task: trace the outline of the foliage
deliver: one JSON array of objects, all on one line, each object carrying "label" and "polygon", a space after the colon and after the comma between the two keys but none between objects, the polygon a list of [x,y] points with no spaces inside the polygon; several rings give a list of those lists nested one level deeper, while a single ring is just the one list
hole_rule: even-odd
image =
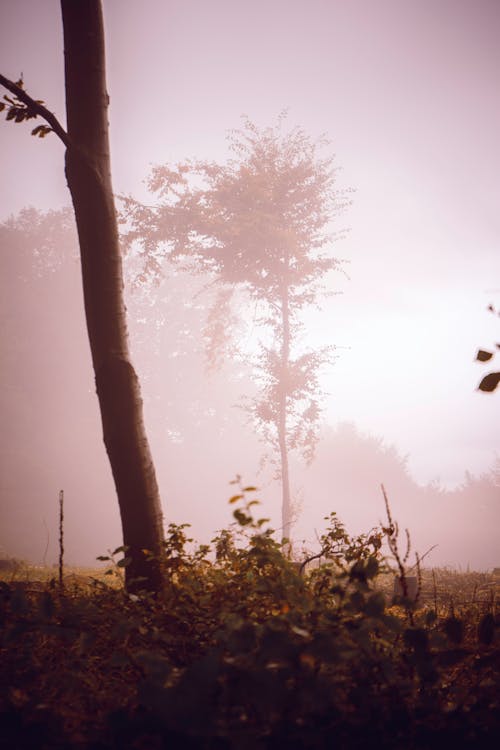
[{"label": "foliage", "polygon": [[[67,589],[62,595],[55,583],[36,586],[11,579],[0,584],[2,678],[7,689],[0,703],[4,746],[48,748],[311,748],[341,747],[420,748],[494,746],[499,732],[499,622],[494,593],[467,606],[436,605],[436,590],[419,602],[393,598],[387,591],[391,560],[382,556],[382,538],[395,532],[380,528],[353,540],[333,513],[322,541],[322,560],[299,575],[298,565],[288,559],[264,519],[255,518],[255,487],[242,487],[238,481],[231,503],[236,523],[220,532],[209,547],[193,545],[186,525],[170,525],[165,544],[164,563],[168,583],[162,595],[127,595],[122,588],[110,588],[101,577],[91,587]],[[452,579],[459,588],[462,578],[456,575]]]},{"label": "foliage", "polygon": [[341,267],[341,261],[331,255],[330,246],[341,234],[332,234],[332,223],[348,204],[348,192],[335,189],[337,173],[333,158],[320,155],[326,141],[312,141],[300,127],[284,133],[282,114],[276,126],[260,129],[247,118],[243,129],[230,132],[231,157],[226,164],[195,160],[154,167],[148,186],[157,198],[157,206],[146,206],[130,198],[124,199],[124,218],[128,223],[127,242],[136,247],[143,261],[142,280],[161,277],[163,257],[167,256],[185,269],[210,275],[219,292],[208,317],[205,333],[208,361],[216,366],[234,343],[235,316],[230,301],[238,291],[240,307],[258,322],[261,338],[254,364],[255,377],[260,389],[258,397],[246,399],[245,405],[268,447],[283,488],[283,534],[290,532],[292,502],[289,483],[289,453],[296,449],[310,462],[317,441],[322,392],[318,376],[322,366],[331,361],[334,346],[304,350],[301,340],[304,330],[301,313],[324,296],[326,275]]},{"label": "foliage", "polygon": [[[494,392],[500,382],[500,372],[491,372],[484,376],[478,386],[478,390],[486,392]],[[494,354],[493,352],[487,350],[479,349],[476,355],[476,360],[483,363],[489,361],[493,358]],[[496,311],[492,305],[488,305],[488,309],[491,313],[500,315],[500,311]],[[495,344],[497,350],[500,348],[500,343]]]},{"label": "foliage", "polygon": [[[41,100],[32,100],[28,97],[23,97],[24,83],[22,76],[14,83],[14,90],[18,89],[17,94],[13,92],[13,96],[5,95],[0,103],[0,112],[6,109],[6,120],[21,123],[31,119],[35,119],[41,114],[44,109],[44,102]],[[47,125],[43,124],[37,126],[31,131],[31,135],[43,138],[54,129]],[[5,81],[1,81],[4,86]]]}]

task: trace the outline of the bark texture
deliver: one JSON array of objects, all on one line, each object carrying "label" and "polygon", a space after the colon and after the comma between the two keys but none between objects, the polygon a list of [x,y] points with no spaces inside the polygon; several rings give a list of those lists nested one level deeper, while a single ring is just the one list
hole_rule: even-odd
[{"label": "bark texture", "polygon": [[[130,358],[123,291],[122,262],[111,177],[107,111],[109,102],[105,76],[105,51],[101,0],[61,0],[64,33],[67,130],[69,143],[66,153],[66,175],[73,202],[79,238],[86,319],[102,421],[104,441],[109,458],[119,501],[124,543],[131,561],[125,572],[128,589],[145,588],[157,591],[161,585],[160,555],[163,541],[163,526],[160,498],[153,464],[143,422],[140,386]],[[144,550],[150,551],[157,559],[152,559]]]}]

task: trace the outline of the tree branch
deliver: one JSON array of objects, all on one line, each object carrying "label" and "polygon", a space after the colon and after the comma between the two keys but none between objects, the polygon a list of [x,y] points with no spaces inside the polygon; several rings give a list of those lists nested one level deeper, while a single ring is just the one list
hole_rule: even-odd
[{"label": "tree branch", "polygon": [[68,134],[61,125],[53,113],[52,113],[41,103],[33,99],[24,91],[22,87],[0,74],[0,84],[10,91],[17,99],[28,107],[33,116],[40,116],[49,124],[51,128],[59,137],[68,149],[71,144]]}]

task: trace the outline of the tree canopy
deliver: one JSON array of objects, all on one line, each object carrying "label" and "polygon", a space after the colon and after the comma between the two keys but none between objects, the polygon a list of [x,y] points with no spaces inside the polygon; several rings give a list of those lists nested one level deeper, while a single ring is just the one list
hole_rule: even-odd
[{"label": "tree canopy", "polygon": [[314,449],[321,406],[319,368],[331,357],[332,347],[308,351],[300,339],[305,330],[300,316],[305,307],[318,304],[322,294],[327,293],[327,274],[340,269],[342,262],[331,254],[332,243],[344,234],[333,229],[333,223],[349,203],[349,190],[337,190],[334,157],[321,155],[328,141],[311,139],[301,128],[285,129],[283,114],[274,127],[259,128],[246,117],[243,128],[229,132],[230,158],[224,164],[193,159],[174,165],[155,166],[147,184],[157,200],[155,206],[146,206],[129,197],[125,199],[124,219],[128,222],[127,242],[136,247],[143,260],[142,279],[154,279],[161,275],[162,260],[167,256],[184,268],[209,274],[220,291],[209,315],[207,330],[208,359],[214,363],[227,345],[231,327],[231,304],[235,291],[242,293],[247,305],[240,300],[240,310],[250,311],[252,304],[261,335],[254,371],[261,393],[248,404],[256,424],[277,457],[276,463],[283,487],[283,528],[288,536],[291,522],[291,503],[288,472],[288,451],[298,449],[309,459]]}]

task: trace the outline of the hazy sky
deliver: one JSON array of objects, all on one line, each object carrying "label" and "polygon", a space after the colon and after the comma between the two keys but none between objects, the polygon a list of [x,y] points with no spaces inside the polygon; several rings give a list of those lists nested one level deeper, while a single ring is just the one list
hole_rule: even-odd
[{"label": "hazy sky", "polygon": [[[345,293],[330,300],[323,315],[312,317],[311,339],[339,345],[341,357],[325,379],[330,421],[349,420],[395,444],[403,454],[410,454],[410,468],[420,482],[440,477],[444,483],[459,483],[466,468],[476,472],[487,469],[500,449],[500,397],[474,391],[485,369],[473,361],[476,349],[500,340],[500,321],[485,313],[487,303],[500,301],[500,85],[500,1],[491,0],[251,0],[104,0],[106,30],[112,155],[115,191],[147,197],[142,183],[151,165],[190,156],[222,160],[227,154],[225,131],[238,126],[243,112],[260,125],[273,124],[280,111],[288,107],[290,126],[301,125],[312,136],[327,133],[340,166],[339,185],[354,187],[353,205],[341,223],[351,229],[349,237],[335,248],[335,255],[348,259],[349,282],[339,275],[337,288]],[[62,28],[57,0],[0,0],[0,72],[14,80],[23,72],[26,89],[64,120]],[[42,141],[29,137],[28,127],[0,123],[0,220],[30,204],[45,210],[69,203],[63,172],[63,148],[54,135]]]}]

